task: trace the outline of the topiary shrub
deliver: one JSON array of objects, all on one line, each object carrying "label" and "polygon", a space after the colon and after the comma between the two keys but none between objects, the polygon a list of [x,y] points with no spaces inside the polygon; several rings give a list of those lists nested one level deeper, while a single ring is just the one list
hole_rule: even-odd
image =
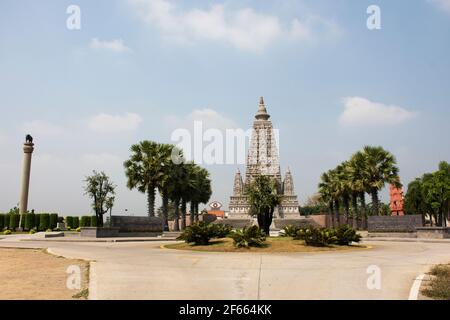
[{"label": "topiary shrub", "polygon": [[10,230],[6,230],[2,233],[5,235],[11,235],[12,233],[12,231]]},{"label": "topiary shrub", "polygon": [[48,229],[44,232],[49,233],[54,231],[52,229]]},{"label": "topiary shrub", "polygon": [[79,226],[77,229],[76,227],[76,232],[81,232],[81,228]]},{"label": "topiary shrub", "polygon": [[208,226],[211,230],[213,239],[214,238],[224,238],[230,235],[233,229],[231,226],[223,224],[212,224]]},{"label": "topiary shrub", "polygon": [[22,215],[22,217],[19,216],[20,227],[23,229],[21,230],[25,229],[25,224],[26,216],[29,214],[27,213],[26,213]]},{"label": "topiary shrub", "polygon": [[235,247],[240,248],[259,247],[263,246],[266,239],[265,234],[258,226],[254,225],[249,227],[245,227],[241,230],[234,231],[228,236],[233,239]]},{"label": "topiary shrub", "polygon": [[91,227],[97,227],[98,225],[97,218],[96,216],[92,216],[91,219]]},{"label": "topiary shrub", "polygon": [[282,233],[281,236],[284,237],[291,237],[295,238],[297,234],[300,229],[301,228],[293,225],[287,225],[282,229]]},{"label": "topiary shrub", "polygon": [[0,214],[0,230],[3,230],[5,226],[5,214]]},{"label": "topiary shrub", "polygon": [[54,213],[50,214],[49,224],[49,228],[51,229],[55,229],[57,227],[58,219],[58,215],[57,213]]},{"label": "topiary shrub", "polygon": [[36,226],[35,222],[36,218],[34,213],[28,213],[23,220],[25,220],[24,229],[27,230],[31,230],[35,228]]},{"label": "topiary shrub", "polygon": [[66,228],[69,230],[74,228],[73,221],[73,217],[71,216],[67,216],[65,219],[66,224]]},{"label": "topiary shrub", "polygon": [[36,232],[36,230],[35,229],[31,229],[29,232],[29,234],[35,234]]},{"label": "topiary shrub", "polygon": [[15,229],[19,227],[20,217],[20,215],[18,214],[12,214],[10,215],[9,224],[9,229],[15,231]]},{"label": "topiary shrub", "polygon": [[299,230],[295,239],[304,240],[306,245],[311,246],[322,247],[331,245],[337,243],[336,231],[325,228],[320,229],[316,228],[309,228],[307,229],[303,229]]},{"label": "topiary shrub", "polygon": [[79,217],[73,217],[73,228],[76,229],[80,226],[79,221]]},{"label": "topiary shrub", "polygon": [[35,214],[35,226],[36,230],[38,230],[39,232],[39,228],[40,222],[41,214]]},{"label": "topiary shrub", "polygon": [[80,227],[90,227],[91,225],[91,217],[89,216],[82,216],[80,222]]},{"label": "topiary shrub", "polygon": [[187,243],[194,243],[194,245],[207,245],[210,239],[214,237],[214,232],[211,227],[207,224],[205,222],[201,221],[190,226],[185,229],[184,232],[176,239],[185,241]]},{"label": "topiary shrub", "polygon": [[335,236],[336,234],[337,240],[337,244],[342,245],[349,245],[353,242],[358,243],[361,241],[361,236],[352,228],[348,225],[341,225],[336,231]]},{"label": "topiary shrub", "polygon": [[49,229],[50,215],[47,213],[42,213],[40,217],[39,230],[41,231],[45,231],[45,230]]},{"label": "topiary shrub", "polygon": [[5,214],[4,217],[4,229],[9,229],[10,219],[10,214]]}]

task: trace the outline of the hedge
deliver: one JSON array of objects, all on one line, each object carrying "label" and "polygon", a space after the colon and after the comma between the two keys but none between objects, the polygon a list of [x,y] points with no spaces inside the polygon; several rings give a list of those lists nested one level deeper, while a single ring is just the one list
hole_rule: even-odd
[{"label": "hedge", "polygon": [[91,217],[89,216],[82,216],[81,219],[80,223],[80,227],[90,227],[91,225]]},{"label": "hedge", "polygon": [[92,216],[91,219],[91,227],[97,227],[98,225],[97,221],[97,217],[96,216]]},{"label": "hedge", "polygon": [[42,213],[40,217],[39,230],[41,231],[45,231],[49,229],[50,223],[50,215],[47,213]]},{"label": "hedge", "polygon": [[54,213],[50,214],[49,224],[49,228],[53,230],[53,229],[57,228],[58,219],[58,215],[57,213]]},{"label": "hedge", "polygon": [[73,224],[73,218],[72,216],[68,216],[65,218],[66,228],[74,229]]},{"label": "hedge", "polygon": [[37,231],[38,231],[40,223],[41,214],[35,214],[35,221],[34,225]]},{"label": "hedge", "polygon": [[25,227],[25,219],[27,215],[28,214],[23,214],[22,217],[19,217],[20,222],[20,226],[23,230]]},{"label": "hedge", "polygon": [[3,228],[5,227],[5,214],[0,214],[0,231],[4,229]]},{"label": "hedge", "polygon": [[24,229],[29,231],[30,230],[34,229],[36,226],[36,218],[34,213],[28,213],[30,214],[26,214],[24,218],[21,220],[25,220],[24,227]]},{"label": "hedge", "polygon": [[79,217],[73,217],[73,226],[76,230],[79,226]]},{"label": "hedge", "polygon": [[20,217],[20,215],[18,214],[11,214],[9,218],[9,229],[10,229],[14,230],[19,227]]}]

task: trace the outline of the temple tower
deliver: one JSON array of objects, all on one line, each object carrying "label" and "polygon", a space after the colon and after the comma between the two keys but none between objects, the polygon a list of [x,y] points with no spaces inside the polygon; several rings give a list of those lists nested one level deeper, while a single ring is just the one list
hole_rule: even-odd
[{"label": "temple tower", "polygon": [[291,217],[299,217],[298,202],[297,197],[294,193],[294,187],[293,178],[290,171],[287,172],[284,181],[282,180],[277,143],[272,123],[270,120],[270,116],[267,111],[263,97],[261,97],[259,103],[258,109],[254,119],[247,159],[245,177],[245,182],[243,182],[239,169],[235,175],[233,193],[230,199],[229,209],[231,218],[248,218],[248,214],[250,207],[244,192],[245,186],[252,181],[254,177],[260,174],[270,176],[277,181],[279,188],[278,192],[283,195],[282,204],[275,210],[274,217],[278,218],[282,218],[286,215],[291,215]]},{"label": "temple tower", "polygon": [[404,210],[404,204],[403,189],[401,188],[397,188],[393,185],[390,185],[390,204],[391,214],[394,216],[401,216],[405,215]]}]

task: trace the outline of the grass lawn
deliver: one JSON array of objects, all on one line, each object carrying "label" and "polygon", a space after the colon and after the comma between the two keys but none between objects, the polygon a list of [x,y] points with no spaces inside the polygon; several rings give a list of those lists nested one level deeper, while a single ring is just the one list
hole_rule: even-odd
[{"label": "grass lawn", "polygon": [[302,240],[294,240],[288,237],[271,237],[267,238],[265,246],[261,247],[241,248],[235,248],[233,244],[233,240],[229,238],[217,239],[211,240],[209,245],[196,246],[192,244],[180,243],[166,245],[163,247],[171,249],[201,251],[214,252],[250,252],[261,253],[266,252],[270,253],[283,252],[328,252],[332,251],[359,250],[368,248],[362,245],[342,246],[316,247],[306,246]]},{"label": "grass lawn", "polygon": [[437,265],[432,268],[429,274],[431,276],[431,280],[422,290],[422,294],[429,298],[443,300],[450,300],[450,264],[446,265]]}]

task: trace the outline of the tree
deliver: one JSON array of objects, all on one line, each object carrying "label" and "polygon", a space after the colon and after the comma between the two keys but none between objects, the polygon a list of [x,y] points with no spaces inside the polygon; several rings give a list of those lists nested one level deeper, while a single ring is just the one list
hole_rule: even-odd
[{"label": "tree", "polygon": [[[426,217],[430,212],[425,200],[423,186],[423,182],[422,178],[417,178],[408,184],[407,192],[405,196],[404,208],[406,213],[410,215],[415,215],[419,214],[422,215],[422,225],[426,225]],[[431,215],[430,220],[431,222]]]},{"label": "tree", "polygon": [[156,189],[161,183],[164,178],[165,171],[164,167],[167,162],[167,146],[165,145],[146,140],[132,146],[130,150],[131,154],[130,159],[124,162],[125,172],[128,179],[127,183],[128,189],[136,189],[143,193],[147,193],[148,215],[151,217],[155,216],[155,197]]},{"label": "tree", "polygon": [[103,227],[103,215],[109,211],[113,207],[115,191],[116,186],[112,183],[110,179],[104,172],[99,172],[93,171],[93,175],[86,177],[84,191],[85,189],[85,195],[87,195],[93,200],[92,207],[95,212],[98,224],[99,227]]},{"label": "tree", "polygon": [[281,203],[281,196],[277,193],[278,187],[277,182],[271,177],[263,175],[258,175],[246,186],[245,193],[247,195],[250,206],[250,214],[257,217],[259,227],[264,231],[266,235],[270,235],[270,226],[272,223],[274,210]]},{"label": "tree", "polygon": [[365,146],[362,152],[364,159],[364,169],[363,174],[365,183],[372,198],[373,212],[374,215],[380,215],[379,195],[379,191],[384,188],[385,184],[389,183],[399,188],[402,186],[399,180],[398,174],[399,170],[396,164],[396,159],[392,154],[380,147]]},{"label": "tree", "polygon": [[321,181],[319,184],[319,192],[321,201],[322,201],[328,204],[328,207],[331,224],[333,228],[335,227],[334,218],[334,208],[333,187],[331,183],[331,173],[329,170],[327,173],[323,173],[321,176]]},{"label": "tree", "polygon": [[[366,213],[365,194],[367,188],[365,179],[363,175],[365,162],[364,161],[364,156],[361,152],[357,152],[352,156],[347,165],[345,169],[347,177],[351,191],[352,205],[353,213],[352,211],[353,221],[353,228],[357,229],[358,225],[358,218],[360,218],[362,223],[362,227],[366,228],[367,217]],[[360,210],[358,210],[358,198],[360,203]]]},{"label": "tree", "polygon": [[[164,231],[168,231],[169,209],[169,192],[170,186],[172,182],[171,177],[173,166],[178,161],[178,157],[182,156],[182,151],[172,145],[166,144],[165,145],[161,145],[160,150],[161,153],[162,167],[161,175],[157,186],[162,200],[162,204],[160,217],[163,219],[163,227]],[[174,157],[177,157],[175,160]]]},{"label": "tree", "polygon": [[423,189],[425,198],[425,202],[428,203],[432,210],[435,217],[435,220],[438,226],[442,227],[446,227],[447,223],[446,221],[448,217],[450,208],[450,165],[446,162],[441,162],[439,166],[439,170],[433,173],[428,179],[424,179],[423,185]]}]

